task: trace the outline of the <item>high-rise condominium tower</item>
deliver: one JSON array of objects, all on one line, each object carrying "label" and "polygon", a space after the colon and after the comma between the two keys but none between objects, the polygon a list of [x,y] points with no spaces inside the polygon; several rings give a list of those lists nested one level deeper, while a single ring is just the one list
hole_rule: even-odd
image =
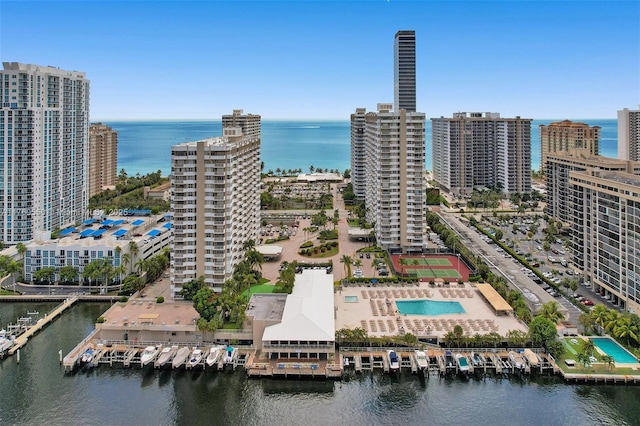
[{"label": "high-rise condominium tower", "polygon": [[394,47],[394,102],[395,110],[405,109],[408,112],[416,112],[416,44],[415,31],[411,30],[404,30],[396,32]]},{"label": "high-rise condominium tower", "polygon": [[498,188],[507,193],[523,193],[531,191],[531,119],[515,118],[500,118],[500,113],[472,113],[461,112],[453,114],[453,118],[432,118],[432,142],[434,179],[448,191],[459,194],[470,194],[474,189],[483,187]]},{"label": "high-rise condominium tower", "polygon": [[116,185],[117,181],[117,132],[110,127],[101,123],[94,123],[90,125],[89,170],[89,198],[108,188]]},{"label": "high-rise condominium tower", "polygon": [[242,260],[244,253],[243,245],[249,240],[254,240],[259,236],[260,218],[260,115],[244,115],[239,110],[234,112],[237,125],[244,122],[253,135],[245,136],[240,127],[226,127],[223,121],[223,136],[200,141],[183,143],[172,147],[172,166],[171,178],[172,192],[171,207],[174,219],[174,236],[172,248],[171,268],[174,291],[178,291],[183,284],[204,275],[206,284],[220,292],[225,281],[231,277],[234,267]]},{"label": "high-rise condominium tower", "polygon": [[90,84],[83,72],[68,71],[57,68],[12,62],[3,62],[3,69],[0,73],[0,206],[2,213],[0,221],[0,241],[11,244],[32,239],[35,231],[49,231],[82,220],[88,204],[89,150],[89,100]]},{"label": "high-rise condominium tower", "polygon": [[425,138],[425,114],[406,110],[392,111],[392,104],[378,104],[378,113],[368,112],[365,117],[365,162],[366,181],[365,190],[366,220],[375,225],[377,244],[384,249],[397,253],[421,252],[426,243],[426,192],[424,176]]},{"label": "high-rise condominium tower", "polygon": [[591,127],[585,123],[575,122],[569,120],[565,120],[560,122],[554,122],[548,125],[539,125],[541,146],[541,170],[546,172],[546,166],[548,155],[552,153],[575,149],[586,149],[590,155],[599,155],[600,127],[596,126]]},{"label": "high-rise condominium tower", "polygon": [[626,108],[622,110],[618,111],[618,157],[621,159],[636,161],[640,161],[640,105],[638,110],[630,110]]},{"label": "high-rise condominium tower", "polygon": [[366,143],[365,122],[366,108],[357,108],[355,113],[351,115],[351,180],[354,193],[358,200],[364,200],[366,185],[366,156],[365,149]]}]

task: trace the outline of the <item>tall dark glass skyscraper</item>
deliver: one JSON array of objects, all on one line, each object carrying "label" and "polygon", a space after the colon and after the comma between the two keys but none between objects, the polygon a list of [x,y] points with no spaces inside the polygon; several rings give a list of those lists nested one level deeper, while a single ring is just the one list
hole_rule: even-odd
[{"label": "tall dark glass skyscraper", "polygon": [[394,107],[396,111],[404,109],[408,112],[416,112],[416,46],[415,31],[411,30],[403,30],[397,32],[395,36],[394,51]]}]

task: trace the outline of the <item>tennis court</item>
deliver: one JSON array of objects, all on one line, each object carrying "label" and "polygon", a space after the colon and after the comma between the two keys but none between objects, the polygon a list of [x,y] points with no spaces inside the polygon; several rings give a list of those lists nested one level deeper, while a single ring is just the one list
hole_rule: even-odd
[{"label": "tennis court", "polygon": [[458,256],[450,254],[441,254],[435,255],[425,254],[423,255],[391,255],[394,271],[398,276],[409,276],[421,278],[424,281],[430,281],[431,279],[438,278],[446,280],[457,280],[461,279],[465,281],[469,279],[470,270],[463,260]]},{"label": "tennis court", "polygon": [[456,279],[461,278],[461,276],[456,269],[431,269],[419,268],[421,269],[413,268],[405,268],[406,272],[411,276],[422,278],[445,278]]},{"label": "tennis court", "polygon": [[446,258],[423,258],[414,257],[410,258],[406,258],[401,262],[408,266],[414,265],[431,266],[452,266],[450,260]]}]

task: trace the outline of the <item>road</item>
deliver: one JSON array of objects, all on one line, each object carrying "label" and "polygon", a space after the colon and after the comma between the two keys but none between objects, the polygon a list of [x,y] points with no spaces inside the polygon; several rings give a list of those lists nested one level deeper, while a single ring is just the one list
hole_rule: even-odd
[{"label": "road", "polygon": [[[544,303],[555,301],[560,304],[566,319],[577,325],[577,320],[582,311],[562,296],[554,298],[545,291],[520,269],[524,266],[510,256],[498,252],[496,244],[489,244],[482,239],[480,234],[472,227],[465,225],[455,213],[440,212],[439,216],[459,237],[465,246],[469,248],[476,254],[481,256],[493,272],[505,277],[512,287],[525,294],[525,299],[534,313]],[[536,297],[526,297],[528,293]]]}]

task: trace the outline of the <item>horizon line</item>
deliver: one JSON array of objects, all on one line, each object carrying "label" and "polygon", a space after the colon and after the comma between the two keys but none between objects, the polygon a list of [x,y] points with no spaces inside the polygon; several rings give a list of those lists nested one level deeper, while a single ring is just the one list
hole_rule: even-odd
[{"label": "horizon line", "polygon": [[[120,122],[127,121],[200,121],[221,122],[222,118],[211,119],[213,118],[97,118],[95,119],[90,119],[90,123],[94,123],[110,121],[116,121]],[[261,120],[266,121],[344,121],[348,122],[351,120],[347,118],[269,118],[261,117]],[[576,118],[559,118],[531,118],[531,120],[538,121],[565,120],[575,121],[582,120],[617,120],[617,117]],[[430,121],[433,118],[442,118],[440,117],[433,117],[426,119]],[[500,117],[506,119],[514,117]]]}]

